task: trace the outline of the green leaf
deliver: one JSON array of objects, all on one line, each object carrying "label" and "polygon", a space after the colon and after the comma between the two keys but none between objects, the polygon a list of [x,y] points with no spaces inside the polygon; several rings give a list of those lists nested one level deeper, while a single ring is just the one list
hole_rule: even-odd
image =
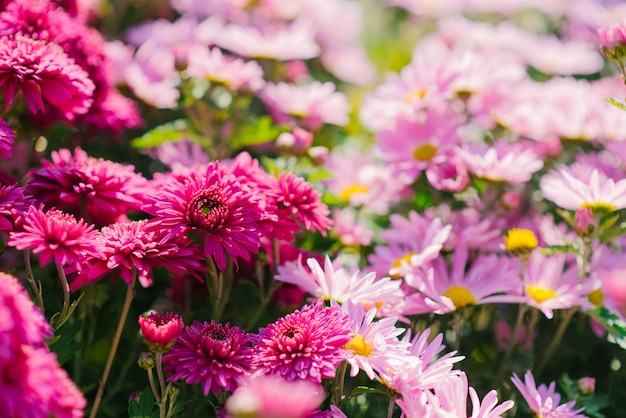
[{"label": "green leaf", "polygon": [[271,117],[266,115],[261,117],[246,125],[241,125],[240,129],[236,130],[231,139],[230,144],[234,149],[239,149],[247,146],[264,143],[275,140],[281,132],[282,133],[287,130],[274,125]]},{"label": "green leaf", "polygon": [[626,104],[619,102],[612,98],[605,98],[605,102],[606,101],[614,106],[626,111]]},{"label": "green leaf", "polygon": [[179,398],[177,398],[172,409],[173,415],[177,414],[183,410],[185,405],[189,404],[194,398],[193,394],[190,394],[185,397]]},{"label": "green leaf", "polygon": [[622,321],[615,313],[603,307],[601,307],[594,310],[589,311],[589,315],[602,325],[608,332],[607,340],[612,343],[613,343],[626,350],[626,322]]},{"label": "green leaf", "polygon": [[149,418],[153,417],[154,413],[154,408],[156,404],[156,401],[152,392],[150,388],[146,388],[141,394],[138,400],[130,400],[128,410],[129,418]]},{"label": "green leaf", "polygon": [[163,142],[178,141],[187,138],[194,138],[196,137],[188,123],[185,119],[178,119],[159,126],[147,132],[141,137],[131,140],[131,146],[135,148],[153,148],[165,143]]},{"label": "green leaf", "polygon": [[56,353],[59,363],[62,365],[72,358],[77,351],[82,347],[82,343],[75,342],[75,339],[82,327],[83,321],[71,321],[65,323],[59,328],[55,330],[55,336],[48,343],[51,351]]},{"label": "green leaf", "polygon": [[576,248],[571,244],[567,244],[563,245],[554,245],[546,247],[541,248],[539,249],[542,254],[548,255],[566,253],[574,253],[576,252]]}]

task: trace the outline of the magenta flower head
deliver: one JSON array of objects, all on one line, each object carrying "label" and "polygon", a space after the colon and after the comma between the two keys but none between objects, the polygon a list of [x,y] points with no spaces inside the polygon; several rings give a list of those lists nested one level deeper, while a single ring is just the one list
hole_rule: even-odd
[{"label": "magenta flower head", "polygon": [[351,332],[351,321],[348,315],[342,312],[338,305],[326,308],[319,302],[314,305],[308,305],[280,319],[264,328],[260,328],[255,344],[254,366],[266,374],[283,376],[287,381],[306,380],[320,383],[322,378],[334,378],[335,370],[341,361],[347,357],[347,352],[341,348],[352,339]]},{"label": "magenta flower head", "polygon": [[216,394],[222,390],[234,391],[239,385],[242,378],[250,373],[251,367],[251,357],[250,336],[237,327],[222,324],[194,321],[194,323],[184,329],[169,352],[164,356],[163,360],[166,372],[170,374],[168,381],[174,381],[182,379],[187,383],[201,383],[205,396],[210,392]]},{"label": "magenta flower head", "polygon": [[615,23],[609,26],[597,29],[598,36],[600,41],[600,49],[605,58],[614,62],[623,70],[624,66],[623,60],[626,58],[626,23],[622,24]]},{"label": "magenta flower head", "polygon": [[193,173],[182,183],[174,182],[152,197],[152,203],[145,210],[156,217],[154,226],[163,229],[170,229],[172,234],[185,233],[193,230],[198,232],[204,245],[203,249],[206,257],[213,257],[218,268],[224,271],[229,256],[237,266],[237,256],[249,261],[250,255],[258,252],[260,243],[258,222],[264,213],[258,202],[259,198],[246,188],[246,181],[244,177],[225,173],[217,162],[209,164],[204,174]]},{"label": "magenta flower head", "polygon": [[5,231],[9,232],[14,230],[14,220],[28,210],[32,200],[24,194],[24,188],[16,185],[17,184],[5,184],[3,180],[0,179],[0,231]]},{"label": "magenta flower head", "polygon": [[138,319],[139,326],[145,343],[152,352],[159,353],[168,351],[174,344],[176,339],[180,334],[183,329],[184,324],[180,315],[170,312],[166,312],[160,313],[152,312],[147,315],[140,315]]},{"label": "magenta flower head", "polygon": [[0,157],[5,158],[11,158],[13,151],[13,145],[16,138],[15,133],[10,127],[8,123],[1,118],[0,119]]},{"label": "magenta flower head", "polygon": [[0,86],[7,106],[11,105],[18,88],[20,88],[30,111],[36,114],[39,110],[46,111],[45,103],[59,110],[66,119],[73,120],[77,115],[86,113],[91,105],[94,85],[84,70],[65,54],[61,47],[55,44],[42,41],[37,41],[18,35],[14,37],[0,37]]},{"label": "magenta flower head", "polygon": [[98,242],[99,232],[94,230],[93,225],[88,225],[82,220],[78,221],[71,215],[55,209],[44,211],[42,206],[38,207],[32,205],[21,219],[20,232],[11,232],[8,244],[20,250],[32,249],[34,254],[40,254],[40,265],[45,265],[53,260],[58,265],[66,265],[78,263],[85,258],[99,253]]}]

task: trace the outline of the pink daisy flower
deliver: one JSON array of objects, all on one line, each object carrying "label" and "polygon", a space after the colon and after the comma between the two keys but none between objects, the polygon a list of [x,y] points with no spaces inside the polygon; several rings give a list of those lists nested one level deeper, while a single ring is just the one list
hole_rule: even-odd
[{"label": "pink daisy flower", "polygon": [[184,327],[183,319],[179,314],[171,312],[165,312],[159,313],[155,312],[151,312],[146,315],[140,315],[138,319],[140,330],[145,342],[150,350],[158,353],[168,351],[174,344]]},{"label": "pink daisy flower", "polygon": [[152,268],[163,267],[176,276],[189,274],[201,280],[197,272],[204,271],[204,261],[200,249],[188,238],[182,235],[172,235],[166,230],[158,228],[153,228],[150,222],[143,220],[134,222],[118,223],[103,227],[97,241],[100,253],[85,260],[78,275],[71,283],[72,289],[77,289],[83,286],[93,284],[106,275],[116,272],[129,286],[135,276],[143,287],[148,287],[152,285]]},{"label": "pink daisy flower", "polygon": [[334,83],[330,82],[323,83],[315,82],[308,85],[297,86],[281,82],[277,84],[269,83],[260,91],[259,96],[264,103],[275,122],[279,124],[298,125],[311,130],[318,130],[324,123],[342,126],[348,125],[350,106],[344,93],[337,92]]},{"label": "pink daisy flower", "polygon": [[175,182],[165,186],[162,191],[151,197],[152,202],[145,210],[155,216],[154,228],[171,230],[170,235],[195,231],[200,234],[205,256],[213,258],[218,268],[223,271],[227,266],[227,256],[237,265],[237,256],[250,261],[250,255],[258,252],[260,243],[258,222],[264,214],[258,203],[259,199],[245,187],[245,178],[225,173],[216,161],[208,165],[205,173],[201,175],[193,173],[183,184]]},{"label": "pink daisy flower", "polygon": [[300,309],[259,330],[259,334],[255,340],[254,354],[254,367],[266,374],[282,376],[288,381],[305,380],[319,383],[323,379],[334,378],[337,366],[346,356],[345,350],[341,349],[351,340],[350,333],[350,318],[342,312],[339,306],[324,308],[321,302],[314,305],[307,305]]},{"label": "pink daisy flower", "polygon": [[0,231],[4,231],[8,232],[14,230],[14,221],[21,216],[27,211],[31,204],[31,198],[25,196],[24,188],[14,184],[7,185],[0,182]]},{"label": "pink daisy flower", "polygon": [[14,145],[16,139],[15,132],[11,129],[9,125],[4,119],[0,118],[0,157],[5,158],[11,158],[14,148],[13,143]]},{"label": "pink daisy flower", "polygon": [[40,418],[52,416],[59,418],[82,418],[87,402],[82,393],[71,380],[64,369],[59,365],[55,354],[48,351],[44,348],[34,348],[30,346],[24,346],[16,352],[16,356],[10,365],[0,365],[0,400],[4,417],[25,417]]},{"label": "pink daisy flower", "polygon": [[325,397],[324,391],[321,385],[308,381],[288,381],[278,376],[257,375],[247,377],[242,384],[226,401],[226,410],[234,416],[246,416],[292,418],[306,418],[318,410]]},{"label": "pink daisy flower", "polygon": [[565,255],[555,254],[548,256],[543,255],[535,250],[529,257],[525,271],[524,284],[526,303],[540,310],[547,318],[552,319],[554,309],[568,309],[576,306],[580,306],[586,309],[592,309],[593,305],[588,301],[587,296],[591,291],[590,282],[581,282],[578,277],[576,265],[567,265],[567,259]]},{"label": "pink daisy flower", "polygon": [[366,312],[362,304],[347,302],[342,305],[342,310],[349,315],[352,320],[352,339],[343,347],[349,352],[345,361],[351,366],[350,376],[355,377],[362,369],[370,380],[378,380],[377,373],[384,373],[393,367],[394,362],[400,362],[408,353],[409,343],[405,341],[400,341],[397,337],[406,331],[406,329],[396,327],[397,318],[391,317],[374,321],[377,311],[375,307]]},{"label": "pink daisy flower", "polygon": [[467,143],[464,148],[458,149],[458,153],[465,162],[467,166],[468,171],[477,177],[497,182],[507,182],[511,184],[521,184],[527,182],[531,179],[532,174],[540,170],[543,166],[543,161],[530,149],[519,144],[510,144],[503,140],[499,140],[493,146],[480,149]]},{"label": "pink daisy flower", "polygon": [[553,202],[560,207],[569,210],[576,210],[582,208],[589,208],[602,211],[613,211],[626,208],[626,179],[615,181],[609,178],[595,167],[578,164],[571,166],[562,165],[543,176],[540,184],[540,188],[545,198]]},{"label": "pink daisy flower", "polygon": [[542,384],[537,387],[533,376],[531,372],[527,371],[524,376],[524,382],[514,373],[511,379],[528,404],[532,412],[540,417],[578,418],[585,418],[586,416],[580,413],[585,408],[575,409],[575,401],[571,401],[560,405],[561,397],[555,390],[556,383],[552,381],[549,386]]},{"label": "pink daisy flower", "polygon": [[15,37],[0,37],[0,86],[7,106],[11,105],[18,89],[20,88],[30,111],[35,114],[40,110],[45,111],[46,107],[44,101],[59,110],[67,120],[73,120],[77,115],[86,113],[91,105],[94,85],[85,71],[66,55],[60,47],[54,44],[33,40],[19,35]]},{"label": "pink daisy flower", "polygon": [[115,222],[126,214],[130,210],[140,210],[144,199],[146,181],[144,177],[135,172],[133,165],[125,165],[102,159],[90,157],[78,146],[73,153],[67,149],[61,149],[52,153],[52,162],[42,159],[42,168],[33,170],[28,173],[29,181],[26,186],[26,191],[48,207],[54,206],[67,212],[80,213],[83,203],[87,212],[81,214],[98,225],[107,225]]},{"label": "pink daisy flower", "polygon": [[367,246],[372,244],[374,234],[367,222],[362,219],[357,219],[357,213],[350,208],[334,208],[332,214],[332,218],[334,223],[332,231],[333,235],[337,236],[341,242],[343,244],[347,246]]},{"label": "pink daisy flower", "polygon": [[208,79],[209,81],[225,85],[228,89],[234,91],[242,89],[246,89],[255,92],[261,89],[265,83],[263,76],[263,69],[254,61],[245,62],[241,59],[237,59],[223,54],[219,48],[214,48],[208,49],[204,47],[196,47],[190,52],[186,72],[188,76],[204,79]]},{"label": "pink daisy flower", "polygon": [[353,303],[371,306],[373,305],[396,304],[402,299],[403,293],[400,289],[401,281],[393,281],[387,277],[376,280],[376,273],[361,274],[358,270],[352,274],[341,268],[335,269],[329,257],[326,255],[323,269],[315,258],[307,258],[307,264],[310,271],[303,267],[301,255],[295,262],[288,262],[278,267],[278,273],[275,277],[276,280],[296,285],[317,299],[331,300],[341,303],[349,301]]},{"label": "pink daisy flower", "polygon": [[458,154],[454,153],[449,155],[433,158],[432,163],[426,168],[425,173],[429,183],[436,189],[455,193],[464,191],[468,186],[470,182],[470,177],[465,162]]},{"label": "pink daisy flower", "polygon": [[280,218],[287,219],[294,219],[303,225],[305,229],[311,231],[316,230],[325,236],[327,231],[332,225],[332,220],[328,217],[330,210],[321,200],[320,194],[314,189],[312,185],[303,179],[291,173],[284,172],[279,174],[278,180],[275,186],[276,200],[278,207],[277,213]]},{"label": "pink daisy flower", "polygon": [[250,373],[251,357],[250,336],[237,327],[222,324],[194,321],[193,325],[187,326],[179,336],[171,349],[163,358],[165,371],[170,374],[168,381],[184,380],[188,384],[197,383],[202,385],[204,396],[210,392],[216,394],[222,390],[234,391],[240,384],[241,380]]},{"label": "pink daisy flower", "polygon": [[167,166],[172,170],[182,169],[187,167],[191,167],[199,165],[208,165],[210,160],[201,145],[190,140],[182,139],[178,141],[168,141],[163,143],[156,147],[144,150],[149,155],[153,158],[161,162]]},{"label": "pink daisy flower", "polygon": [[78,221],[72,215],[53,209],[44,211],[42,207],[31,206],[20,221],[20,232],[11,232],[8,245],[15,247],[19,250],[32,249],[34,254],[39,254],[41,267],[52,261],[61,266],[76,264],[88,257],[98,256],[100,252],[99,244],[99,232],[95,230],[93,225],[88,225],[82,219]]}]

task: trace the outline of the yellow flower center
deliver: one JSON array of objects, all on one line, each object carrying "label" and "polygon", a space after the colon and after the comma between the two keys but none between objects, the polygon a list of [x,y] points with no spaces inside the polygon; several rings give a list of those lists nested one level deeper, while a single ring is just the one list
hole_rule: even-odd
[{"label": "yellow flower center", "polygon": [[453,285],[445,291],[442,295],[447,297],[451,299],[457,309],[467,306],[476,304],[476,300],[471,292],[466,288],[462,286],[458,285]]},{"label": "yellow flower center", "polygon": [[435,155],[437,151],[437,146],[430,144],[426,144],[416,148],[413,152],[413,158],[418,161],[426,162],[431,160]]},{"label": "yellow flower center", "polygon": [[601,307],[603,305],[604,295],[601,289],[599,288],[589,293],[588,298],[588,299],[591,303],[597,307]]},{"label": "yellow flower center", "polygon": [[340,197],[344,202],[349,202],[352,196],[356,194],[364,194],[369,192],[369,188],[367,186],[357,183],[353,183],[348,186],[341,192]]},{"label": "yellow flower center", "polygon": [[534,233],[528,229],[514,228],[507,231],[505,238],[505,249],[514,256],[528,256],[533,249],[538,246],[538,241]]},{"label": "yellow flower center", "polygon": [[418,89],[420,90],[415,90],[410,92],[410,93],[405,96],[404,101],[407,104],[411,104],[415,101],[419,99],[424,99],[425,95],[426,95],[427,91],[426,89]]},{"label": "yellow flower center", "polygon": [[366,342],[364,340],[362,336],[357,334],[347,344],[343,346],[344,349],[348,349],[353,351],[355,355],[361,355],[359,356],[369,357],[372,351],[372,347]]},{"label": "yellow flower center", "polygon": [[539,286],[535,285],[530,285],[525,288],[527,294],[531,296],[537,303],[541,303],[545,301],[556,297],[557,296],[556,292],[552,289]]},{"label": "yellow flower center", "polygon": [[[410,261],[411,257],[416,254],[412,251],[395,260],[391,266],[390,270],[393,269],[398,269],[402,267],[404,263],[410,265]],[[396,273],[391,276],[391,278],[396,279],[402,278],[402,276],[401,275]]]},{"label": "yellow flower center", "polygon": [[363,303],[364,308],[367,310],[371,309],[372,308],[380,309],[383,305],[383,302],[378,301],[380,302],[375,302],[373,305],[369,303]]},{"label": "yellow flower center", "polygon": [[603,213],[608,213],[612,212],[616,210],[616,206],[610,203],[596,202],[591,203],[587,202],[588,203],[583,203],[582,208],[585,209],[592,209],[593,212],[602,214]]}]

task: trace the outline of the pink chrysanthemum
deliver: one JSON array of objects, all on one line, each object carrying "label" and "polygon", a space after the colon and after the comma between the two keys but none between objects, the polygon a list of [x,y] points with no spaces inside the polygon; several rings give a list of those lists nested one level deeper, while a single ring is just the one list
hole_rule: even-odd
[{"label": "pink chrysanthemum", "polygon": [[276,198],[279,208],[278,213],[279,217],[286,218],[293,218],[301,223],[306,230],[316,230],[326,236],[326,230],[332,226],[332,221],[328,216],[330,212],[329,208],[322,202],[319,193],[315,190],[311,184],[291,173],[281,173],[278,178],[277,189],[274,191],[278,194]]},{"label": "pink chrysanthemum", "polygon": [[[124,216],[130,210],[137,210],[141,208],[144,197],[146,182],[144,177],[135,172],[133,165],[125,165],[102,159],[90,157],[78,146],[73,153],[66,148],[52,153],[52,162],[42,160],[43,167],[29,172],[30,179],[26,186],[27,191],[47,207],[54,206],[59,209],[67,212],[80,213],[98,225],[104,226],[115,222]],[[81,213],[83,204],[88,213]]]},{"label": "pink chrysanthemum", "polygon": [[159,313],[155,312],[151,312],[147,315],[140,315],[138,319],[138,323],[145,342],[150,350],[154,352],[161,352],[168,351],[173,345],[183,329],[184,325],[182,317],[178,314],[171,312],[165,312]]},{"label": "pink chrysanthemum", "polygon": [[4,119],[0,118],[0,157],[5,158],[11,158],[13,150],[13,145],[16,139],[15,132],[11,129],[9,125]]},{"label": "pink chrysanthemum", "polygon": [[308,381],[289,381],[277,376],[258,375],[253,377],[246,378],[244,382],[226,402],[226,410],[234,416],[245,416],[287,418],[308,418],[312,412],[316,412],[325,397],[323,389],[321,385]]},{"label": "pink chrysanthemum", "polygon": [[99,254],[86,260],[77,278],[72,282],[71,287],[76,289],[85,285],[94,283],[104,276],[115,271],[127,284],[131,284],[132,279],[136,276],[143,287],[148,287],[152,285],[152,268],[163,267],[178,276],[185,274],[198,276],[198,272],[204,269],[202,255],[198,247],[187,237],[180,235],[172,235],[160,228],[153,229],[150,222],[143,220],[135,222],[118,223],[102,228],[97,244],[100,250]]},{"label": "pink chrysanthemum", "polygon": [[25,196],[24,188],[16,185],[17,184],[6,185],[0,182],[0,231],[14,231],[14,221],[18,216],[22,216],[29,208],[31,203],[31,199]]},{"label": "pink chrysanthemum", "polygon": [[164,356],[163,360],[166,372],[170,374],[167,380],[172,381],[182,379],[187,383],[196,383],[201,384],[205,395],[212,391],[216,395],[221,389],[233,391],[240,385],[242,378],[249,374],[251,361],[250,336],[243,331],[236,327],[222,324],[195,321],[192,325],[186,327],[177,339],[171,350]]},{"label": "pink chrysanthemum", "polygon": [[0,37],[0,86],[7,106],[11,104],[19,87],[21,89],[29,109],[32,113],[36,113],[40,110],[45,111],[44,101],[56,108],[69,120],[73,120],[77,115],[86,113],[91,105],[94,85],[84,70],[65,54],[59,46],[41,41],[36,41],[19,35],[15,37]]},{"label": "pink chrysanthemum", "polygon": [[52,338],[53,334],[52,329],[45,319],[38,307],[36,307],[16,277],[0,272],[0,369],[5,365],[10,363],[15,350],[24,345],[30,345],[36,347],[44,347],[44,339]]},{"label": "pink chrysanthemum", "polygon": [[213,257],[218,268],[222,270],[226,268],[228,255],[237,266],[237,256],[250,261],[250,254],[257,254],[260,244],[258,222],[264,214],[258,204],[258,198],[245,188],[245,179],[224,172],[217,162],[208,165],[205,174],[199,175],[193,172],[184,183],[172,182],[153,197],[153,203],[145,209],[156,217],[155,226],[162,229],[171,229],[171,234],[193,230],[199,232],[204,243],[204,255]]},{"label": "pink chrysanthemum", "polygon": [[62,9],[56,6],[51,2],[47,1],[31,0],[12,0],[0,14],[0,36],[13,36],[19,34],[26,36],[34,40],[53,42],[59,44],[63,43],[76,36],[73,26],[73,19]]},{"label": "pink chrysanthemum", "polygon": [[537,387],[535,380],[531,372],[527,371],[524,376],[524,382],[514,373],[511,379],[528,404],[531,410],[536,416],[541,417],[576,418],[585,418],[585,415],[579,413],[585,408],[574,409],[575,401],[571,401],[564,404],[560,404],[561,396],[555,390],[556,385],[554,381],[548,386],[542,384]]},{"label": "pink chrysanthemum", "polygon": [[11,232],[8,245],[15,247],[19,250],[32,249],[34,254],[40,254],[40,265],[45,265],[53,260],[58,265],[66,265],[75,264],[90,256],[96,256],[100,253],[99,244],[99,232],[94,230],[94,226],[86,224],[82,219],[78,221],[71,215],[55,209],[44,211],[42,207],[31,206],[20,221],[20,232]]},{"label": "pink chrysanthemum", "polygon": [[70,379],[64,369],[60,367],[55,354],[49,352],[44,348],[34,348],[30,346],[23,346],[16,354],[13,362],[8,365],[0,365],[0,402],[2,409],[3,417],[14,418],[44,418],[52,416],[59,418],[80,418],[84,415],[83,411],[87,403],[81,392]]},{"label": "pink chrysanthemum", "polygon": [[320,383],[322,378],[334,378],[336,366],[347,356],[342,347],[351,340],[350,320],[348,315],[342,313],[339,306],[324,308],[320,302],[314,305],[308,305],[282,318],[264,328],[260,328],[255,343],[254,366],[266,374],[279,375],[290,381],[299,380],[307,380]]},{"label": "pink chrysanthemum", "polygon": [[344,94],[335,91],[335,85],[331,82],[322,83],[314,82],[309,85],[296,86],[281,82],[277,84],[266,84],[259,94],[260,99],[264,102],[273,118],[279,124],[299,124],[307,129],[318,130],[324,123],[343,126],[349,122],[349,116],[350,106]]}]

